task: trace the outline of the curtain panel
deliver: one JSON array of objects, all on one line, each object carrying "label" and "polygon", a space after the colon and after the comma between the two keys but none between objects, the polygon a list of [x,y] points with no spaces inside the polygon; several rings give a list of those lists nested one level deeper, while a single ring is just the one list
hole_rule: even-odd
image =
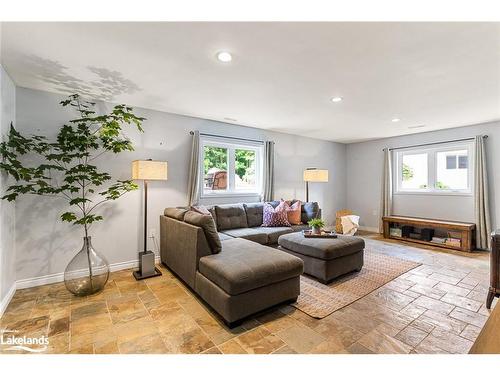
[{"label": "curtain panel", "polygon": [[196,205],[199,203],[200,195],[200,135],[199,131],[194,131],[192,137],[192,144],[191,157],[189,169],[188,192],[188,205]]},{"label": "curtain panel", "polygon": [[481,135],[475,137],[474,170],[474,213],[476,228],[476,248],[481,249],[490,249],[491,247],[490,243],[491,223],[489,206],[488,181],[486,161],[486,154],[484,137]]},{"label": "curtain panel", "polygon": [[384,152],[383,173],[382,177],[381,202],[380,213],[381,215],[379,225],[379,230],[381,234],[383,231],[383,227],[382,216],[388,216],[392,214],[393,197],[392,164],[392,151],[387,148],[382,152]]},{"label": "curtain panel", "polygon": [[261,199],[263,201],[272,201],[274,197],[274,141],[266,141],[264,146],[263,181],[263,193]]}]

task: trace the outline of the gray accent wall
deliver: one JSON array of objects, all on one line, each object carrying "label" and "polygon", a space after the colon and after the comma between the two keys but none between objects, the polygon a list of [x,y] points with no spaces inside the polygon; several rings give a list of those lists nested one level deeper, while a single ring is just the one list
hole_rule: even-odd
[{"label": "gray accent wall", "polygon": [[[306,167],[315,167],[329,169],[330,182],[310,184],[310,199],[320,202],[324,216],[329,223],[334,223],[335,211],[344,207],[346,200],[346,145],[325,141],[240,126],[144,109],[137,109],[136,113],[147,118],[144,123],[145,133],[127,131],[136,148],[135,152],[107,156],[99,160],[96,164],[111,173],[115,179],[130,179],[132,160],[149,158],[168,161],[168,182],[150,182],[148,210],[149,232],[154,231],[155,241],[148,240],[149,249],[158,251],[159,237],[159,217],[165,207],[186,205],[191,138],[189,131],[198,129],[202,132],[223,135],[275,141],[275,198],[289,199],[293,198],[304,199],[305,194],[302,173]],[[16,236],[17,276],[18,280],[60,273],[81,247],[83,235],[79,229],[60,222],[59,217],[65,208],[64,202],[52,198],[23,196],[16,203]],[[110,263],[120,263],[137,259],[137,252],[142,249],[142,200],[143,194],[142,189],[130,193],[118,200],[107,205],[102,211],[105,221],[92,227],[92,240],[95,248],[103,253]],[[17,128],[23,132],[54,136],[62,124],[75,116],[67,108],[63,109],[59,104],[64,96],[29,89],[17,88]],[[99,103],[99,110],[108,111],[113,107],[108,103]]]},{"label": "gray accent wall", "polygon": [[[488,135],[486,142],[490,199],[493,227],[495,228],[496,218],[500,217],[500,206],[495,203],[500,200],[500,137],[500,121],[476,125],[424,133],[351,144],[347,145],[347,206],[361,216],[360,225],[368,229],[377,230],[379,224],[381,188],[382,184],[383,154],[382,149],[386,147],[397,147],[410,146],[423,143],[436,142],[472,137],[476,135]],[[394,194],[393,214],[473,222],[474,218],[472,196],[442,195]]]},{"label": "gray accent wall", "polygon": [[[14,203],[10,203],[6,201],[0,200],[0,304],[8,295],[8,293],[14,285],[16,280],[15,269],[15,245],[14,241],[15,225],[15,216]],[[15,121],[16,97],[15,98],[16,89],[14,83],[0,64],[0,105],[1,109],[0,120],[0,139],[4,140],[9,129],[11,121]],[[5,174],[0,172],[0,197],[10,181]]]}]

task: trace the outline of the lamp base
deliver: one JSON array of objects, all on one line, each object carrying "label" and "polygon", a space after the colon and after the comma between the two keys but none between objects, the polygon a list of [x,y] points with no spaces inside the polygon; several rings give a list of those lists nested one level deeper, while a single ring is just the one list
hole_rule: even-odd
[{"label": "lamp base", "polygon": [[140,280],[152,277],[161,276],[162,274],[160,270],[155,267],[155,254],[151,251],[148,251],[139,253],[139,270],[132,272],[136,280]]},{"label": "lamp base", "polygon": [[154,272],[155,270],[155,273],[150,275],[143,275],[139,272],[141,271],[134,271],[133,274],[136,280],[141,280],[162,275],[161,271],[157,268],[155,266]]}]

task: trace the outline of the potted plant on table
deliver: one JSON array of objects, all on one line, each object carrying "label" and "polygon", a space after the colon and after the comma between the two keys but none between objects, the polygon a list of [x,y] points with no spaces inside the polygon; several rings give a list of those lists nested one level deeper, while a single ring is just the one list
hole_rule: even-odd
[{"label": "potted plant on table", "polygon": [[[15,179],[16,183],[8,188],[2,199],[13,201],[23,194],[33,194],[42,196],[59,197],[67,201],[69,209],[60,216],[61,220],[81,226],[83,230],[83,247],[70,262],[66,268],[64,278],[67,289],[75,295],[83,296],[95,293],[103,289],[109,277],[109,266],[105,258],[92,247],[89,231],[93,223],[104,220],[103,216],[97,214],[95,210],[106,202],[116,200],[129,191],[139,189],[132,180],[113,180],[110,174],[99,169],[94,163],[96,159],[109,152],[116,153],[134,150],[131,141],[122,134],[122,125],[132,125],[141,132],[144,118],[136,116],[131,107],[117,104],[109,114],[99,115],[93,110],[96,103],[83,100],[76,93],[60,103],[64,107],[70,106],[79,114],[77,118],[62,126],[58,133],[55,141],[49,141],[46,137],[38,135],[21,135],[12,125],[6,141],[0,143],[0,169]],[[29,160],[27,156],[34,156],[36,161]]]},{"label": "potted plant on table", "polygon": [[326,225],[325,224],[323,220],[319,218],[315,218],[308,221],[308,225],[311,227],[311,233],[316,235],[320,235],[321,233],[322,228]]}]

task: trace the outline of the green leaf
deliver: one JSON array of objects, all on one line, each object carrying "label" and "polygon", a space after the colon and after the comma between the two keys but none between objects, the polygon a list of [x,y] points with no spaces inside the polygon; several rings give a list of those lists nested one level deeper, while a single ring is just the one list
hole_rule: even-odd
[{"label": "green leaf", "polygon": [[71,222],[76,220],[77,219],[76,215],[72,212],[66,212],[61,215],[61,217],[62,221]]}]

